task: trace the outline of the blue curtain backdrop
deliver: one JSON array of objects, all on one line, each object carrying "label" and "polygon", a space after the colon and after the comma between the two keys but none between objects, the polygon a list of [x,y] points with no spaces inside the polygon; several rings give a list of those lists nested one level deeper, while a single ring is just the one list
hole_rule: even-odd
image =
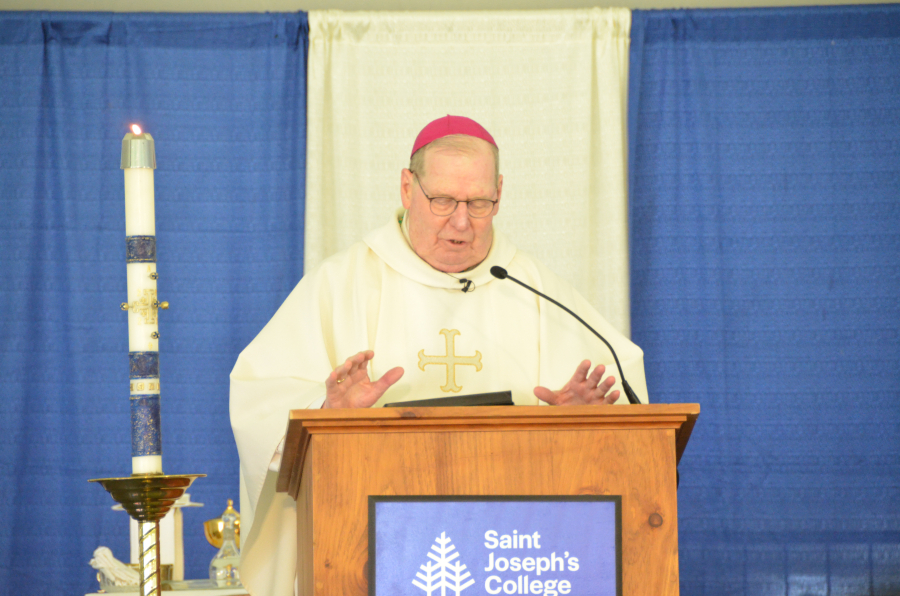
[{"label": "blue curtain backdrop", "polygon": [[111,511],[112,498],[89,478],[130,475],[129,369],[126,315],[118,307],[126,298],[123,175],[119,168],[121,141],[130,123],[137,122],[157,140],[156,209],[160,298],[172,304],[160,317],[163,460],[165,473],[206,473],[189,491],[206,508],[184,510],[187,578],[204,578],[215,551],[203,538],[201,521],[221,514],[228,498],[238,499],[238,461],[228,417],[228,374],[240,350],[255,336],[301,276],[305,172],[307,15],[303,14],[187,15],[0,12],[0,393],[0,594],[82,594],[98,588],[88,562],[95,547],[107,544],[121,560],[129,558],[127,514]]},{"label": "blue curtain backdrop", "polygon": [[682,594],[692,596],[759,595],[900,595],[900,5],[852,7],[697,11],[636,11],[633,18],[629,107],[633,338],[645,349],[650,394],[655,402],[701,402],[702,412],[682,461],[679,499]]}]

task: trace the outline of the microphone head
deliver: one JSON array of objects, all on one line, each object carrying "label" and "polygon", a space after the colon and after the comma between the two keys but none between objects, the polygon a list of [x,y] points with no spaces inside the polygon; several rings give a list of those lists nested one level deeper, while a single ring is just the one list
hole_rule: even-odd
[{"label": "microphone head", "polygon": [[502,267],[498,266],[494,266],[490,268],[490,273],[495,277],[499,279],[506,279],[508,275],[507,270]]}]

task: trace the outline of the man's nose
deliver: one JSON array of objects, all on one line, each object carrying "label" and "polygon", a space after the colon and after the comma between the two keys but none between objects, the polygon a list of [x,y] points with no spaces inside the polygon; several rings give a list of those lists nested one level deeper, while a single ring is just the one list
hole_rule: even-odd
[{"label": "man's nose", "polygon": [[455,210],[451,215],[451,224],[455,229],[464,230],[470,226],[470,222],[468,212],[468,203],[463,202],[459,202]]}]

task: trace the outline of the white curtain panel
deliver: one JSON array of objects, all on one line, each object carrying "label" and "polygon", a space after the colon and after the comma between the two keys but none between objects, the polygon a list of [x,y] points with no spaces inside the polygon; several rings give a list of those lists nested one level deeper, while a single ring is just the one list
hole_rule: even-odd
[{"label": "white curtain panel", "polygon": [[493,221],[522,249],[531,253],[572,284],[617,328],[629,336],[626,145],[626,115],[630,11],[626,9],[588,9],[580,10],[501,12],[366,12],[310,11],[305,265],[308,270],[385,222],[400,204],[400,172],[408,165],[413,140],[424,125],[445,114],[469,116],[485,126],[499,144],[504,185],[500,211]]}]

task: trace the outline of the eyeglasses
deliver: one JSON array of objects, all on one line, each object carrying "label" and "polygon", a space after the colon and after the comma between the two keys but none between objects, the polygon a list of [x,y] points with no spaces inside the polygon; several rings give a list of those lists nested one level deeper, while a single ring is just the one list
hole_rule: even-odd
[{"label": "eyeglasses", "polygon": [[465,203],[467,206],[467,211],[468,215],[474,218],[484,218],[491,214],[497,201],[498,200],[480,199],[464,200],[460,201],[450,197],[430,197],[422,186],[417,174],[413,172],[417,182],[424,196],[429,202],[432,213],[438,216],[448,216],[454,213],[459,203]]}]

